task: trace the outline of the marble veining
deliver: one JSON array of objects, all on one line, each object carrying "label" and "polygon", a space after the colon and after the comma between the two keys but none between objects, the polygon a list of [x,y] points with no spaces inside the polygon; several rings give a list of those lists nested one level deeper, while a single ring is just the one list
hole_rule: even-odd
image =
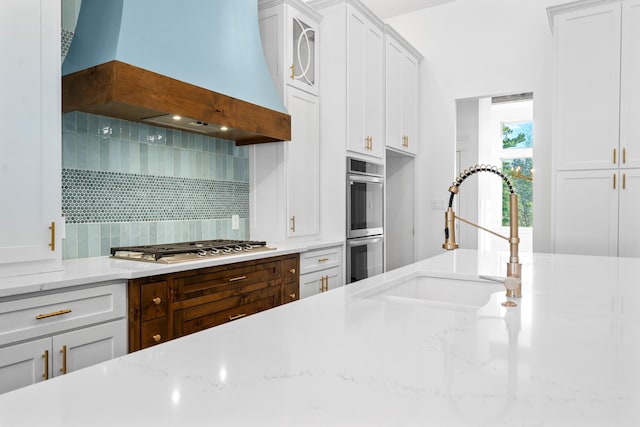
[{"label": "marble veining", "polygon": [[393,298],[375,298],[375,291],[404,276],[417,273],[476,280],[479,274],[501,275],[507,254],[488,254],[458,250],[325,293],[141,351],[38,384],[0,395],[0,426],[82,426],[143,425],[166,426],[302,426],[637,426],[640,419],[640,350],[640,260],[634,259],[537,254],[523,256],[523,297],[515,309],[502,307],[504,292],[492,292],[487,303],[476,309]]}]

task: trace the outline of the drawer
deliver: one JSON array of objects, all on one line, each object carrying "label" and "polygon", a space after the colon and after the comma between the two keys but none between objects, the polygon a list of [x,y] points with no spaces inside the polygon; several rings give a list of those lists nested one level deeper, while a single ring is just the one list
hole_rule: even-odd
[{"label": "drawer", "polygon": [[293,257],[283,260],[284,279],[284,283],[287,284],[295,283],[297,284],[299,276],[298,256]]},{"label": "drawer", "polygon": [[84,288],[51,294],[29,297],[15,300],[0,302],[0,345],[58,333],[65,330],[126,317],[126,282]]},{"label": "drawer", "polygon": [[173,302],[175,303],[196,298],[216,295],[216,299],[220,299],[240,293],[256,284],[277,285],[281,284],[281,271],[282,261],[274,261],[249,265],[221,270],[217,269],[210,269],[200,270],[193,274],[175,277],[173,281],[174,296]]},{"label": "drawer", "polygon": [[141,344],[141,348],[144,348],[170,340],[167,317],[155,319],[149,321],[143,322],[141,326],[141,334],[140,338]]},{"label": "drawer", "polygon": [[181,336],[199,331],[215,326],[268,309],[280,305],[281,295],[281,286],[272,286],[260,290],[210,303],[203,304],[174,312],[174,336]]},{"label": "drawer", "polygon": [[300,275],[316,271],[340,266],[342,262],[342,246],[316,250],[305,252],[300,254]]},{"label": "drawer", "polygon": [[299,286],[298,282],[284,285],[283,290],[283,304],[295,301],[300,298],[299,291]]},{"label": "drawer", "polygon": [[141,298],[140,302],[141,316],[142,321],[146,321],[167,315],[168,307],[168,285],[166,281],[161,282],[151,283],[141,285]]}]

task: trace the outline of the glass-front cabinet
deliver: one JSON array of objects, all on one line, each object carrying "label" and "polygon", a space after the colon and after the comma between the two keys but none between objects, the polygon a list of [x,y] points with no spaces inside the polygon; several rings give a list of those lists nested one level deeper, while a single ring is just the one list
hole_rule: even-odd
[{"label": "glass-front cabinet", "polygon": [[291,13],[290,22],[291,31],[290,44],[290,73],[288,83],[298,88],[312,93],[317,95],[317,65],[318,61],[317,54],[318,50],[316,45],[317,25],[304,16],[297,13]]}]

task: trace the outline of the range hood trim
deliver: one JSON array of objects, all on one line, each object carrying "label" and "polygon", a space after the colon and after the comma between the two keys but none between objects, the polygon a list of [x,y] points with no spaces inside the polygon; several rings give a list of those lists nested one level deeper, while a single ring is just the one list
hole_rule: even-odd
[{"label": "range hood trim", "polygon": [[[254,104],[178,80],[119,61],[113,60],[62,77],[62,112],[80,111],[144,123],[149,123],[148,119],[159,116],[170,115],[178,115],[215,125],[207,135],[234,141],[239,145],[286,141],[291,140],[291,119],[290,115]],[[153,123],[155,125],[183,130],[189,132],[184,126],[173,126],[161,123]],[[202,129],[195,129],[191,132],[202,134]],[[229,129],[225,131],[220,130],[221,125]]]}]

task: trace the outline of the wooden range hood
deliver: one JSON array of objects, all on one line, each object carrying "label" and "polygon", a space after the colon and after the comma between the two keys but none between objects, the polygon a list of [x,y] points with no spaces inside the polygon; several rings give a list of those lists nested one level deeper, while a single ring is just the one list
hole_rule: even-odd
[{"label": "wooden range hood", "polygon": [[[116,60],[107,62],[63,76],[62,81],[62,112],[80,111],[176,129],[235,141],[237,145],[255,144],[291,140],[291,119],[290,115],[241,100],[187,83]],[[176,120],[173,116],[180,116],[181,120]]]}]

